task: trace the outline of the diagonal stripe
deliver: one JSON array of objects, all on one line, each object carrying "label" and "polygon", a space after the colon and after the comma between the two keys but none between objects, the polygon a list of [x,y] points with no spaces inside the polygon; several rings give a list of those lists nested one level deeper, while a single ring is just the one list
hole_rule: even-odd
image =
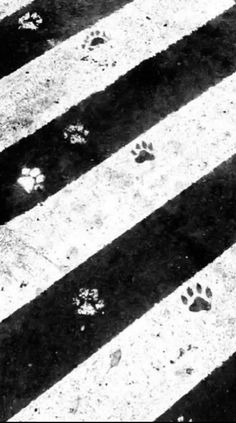
[{"label": "diagonal stripe", "polygon": [[[161,414],[225,361],[235,352],[236,322],[236,311],[235,307],[236,295],[235,279],[236,265],[236,247],[235,245],[188,281],[126,329],[84,363],[80,365],[65,378],[39,397],[14,417],[11,421],[144,421],[150,421]],[[193,301],[186,292],[189,287],[193,289],[194,295],[203,296],[213,305],[211,311],[190,312],[188,307]],[[118,365],[112,368],[110,355],[121,350],[121,359]],[[183,294],[188,298],[186,307],[180,300]],[[213,295],[212,299],[205,297],[210,288]],[[197,293],[201,286],[202,294]]]},{"label": "diagonal stripe", "polygon": [[[163,2],[149,1],[146,6],[141,0],[136,0],[109,16],[101,20],[90,29],[82,31],[17,71],[0,81],[0,120],[1,132],[0,136],[1,150],[7,147],[32,133],[93,93],[102,90],[144,60],[165,49],[170,45],[216,16],[234,4],[233,0],[215,0],[211,2],[207,0],[194,1],[187,0]],[[105,31],[108,41],[93,52],[88,52],[81,47],[85,42],[86,37],[97,30]]]},{"label": "diagonal stripe", "polygon": [[32,2],[32,0],[1,0],[0,3],[0,20],[12,14],[18,10],[26,6]]},{"label": "diagonal stripe", "polygon": [[[236,94],[233,88],[235,83],[236,73],[177,112],[171,115],[147,132],[83,176],[32,210],[14,219],[6,225],[19,239],[56,265],[55,278],[52,273],[44,280],[35,268],[36,278],[27,277],[25,281],[27,285],[23,292],[20,286],[23,280],[15,275],[14,290],[15,294],[14,299],[9,291],[8,279],[2,269],[1,271],[3,305],[0,316],[4,319],[20,307],[35,297],[36,288],[40,285],[42,289],[47,289],[58,277],[58,271],[64,275],[101,249],[172,198],[234,154],[236,145],[234,135]],[[136,151],[136,143],[142,144],[143,139],[148,143],[152,142],[156,159],[139,164],[136,162],[131,150]],[[12,251],[20,257],[21,248],[16,245]],[[23,266],[29,265],[26,255],[21,262]]]}]

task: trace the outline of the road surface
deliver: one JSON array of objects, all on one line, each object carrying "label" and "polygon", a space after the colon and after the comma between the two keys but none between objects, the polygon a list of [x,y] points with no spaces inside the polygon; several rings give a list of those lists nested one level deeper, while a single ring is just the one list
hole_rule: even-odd
[{"label": "road surface", "polygon": [[95,3],[87,1],[16,0],[12,2],[0,1],[0,240],[1,261],[0,272],[0,417],[3,421],[234,421],[235,417],[236,289],[235,283],[236,261],[236,160],[235,115],[236,93],[236,8],[234,0],[162,1],[99,0]]}]

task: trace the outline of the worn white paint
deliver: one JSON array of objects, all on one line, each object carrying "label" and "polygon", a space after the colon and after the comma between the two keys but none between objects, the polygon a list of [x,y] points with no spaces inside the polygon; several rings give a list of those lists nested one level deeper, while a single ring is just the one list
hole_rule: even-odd
[{"label": "worn white paint", "polygon": [[[0,262],[1,274],[3,278],[0,282],[0,318],[1,320],[8,316],[26,303],[32,298],[37,297],[42,291],[44,287],[51,284],[53,280],[55,281],[61,277],[62,273],[48,258],[38,254],[35,250],[25,244],[20,239],[15,236],[14,232],[9,230],[4,225],[0,231]],[[24,292],[27,292],[26,297],[24,301]]]},{"label": "worn white paint", "polygon": [[[127,72],[144,60],[167,48],[171,44],[187,35],[234,4],[234,0],[158,0],[150,0],[146,3],[142,0],[135,0],[122,8],[105,18],[99,20],[93,27],[85,29],[24,66],[0,81],[0,151],[31,134],[93,93],[103,90]],[[89,51],[89,44],[98,33],[106,42]]]},{"label": "worn white paint", "polygon": [[[235,136],[236,122],[235,106],[236,102],[236,73],[171,115],[84,175],[33,209],[10,221],[6,226],[17,237],[55,265],[55,276],[52,271],[47,278],[35,269],[35,277],[30,279],[28,286],[23,290],[19,288],[22,281],[20,275],[12,283],[14,287],[14,297],[9,289],[8,277],[6,277],[4,267],[0,266],[0,280],[4,290],[1,294],[0,319],[6,317],[18,308],[34,298],[38,287],[45,290],[56,281],[59,272],[63,276],[118,237],[209,172],[223,161],[235,154],[236,148],[236,140]],[[140,149],[136,148],[137,144],[142,145],[142,140],[148,144],[152,142],[155,159],[141,163],[136,163],[132,150],[139,154]],[[30,265],[30,259],[25,254],[21,260],[22,266]],[[4,257],[4,245],[0,245],[0,256],[6,265],[8,259]],[[19,253],[20,247],[16,244],[12,249],[12,253]]]},{"label": "worn white paint", "polygon": [[[10,421],[128,421],[152,421],[163,413],[232,355],[236,350],[236,286],[235,282],[236,264],[236,244],[230,249],[176,290],[98,351],[64,378],[13,417]],[[202,288],[210,287],[213,294],[210,311],[191,312],[181,301],[181,296],[190,286],[194,291],[197,284],[201,284]],[[119,363],[111,368],[111,354],[119,350],[122,354]]]},{"label": "worn white paint", "polygon": [[33,1],[31,0],[1,0],[0,3],[0,20],[1,20],[7,16],[8,16],[14,13],[20,9],[28,5]]},{"label": "worn white paint", "polygon": [[18,20],[18,29],[23,30],[28,29],[26,30],[36,31],[38,30],[41,25],[42,25],[43,21],[42,17],[36,12],[30,13],[31,12],[26,12],[25,14],[21,16]]}]

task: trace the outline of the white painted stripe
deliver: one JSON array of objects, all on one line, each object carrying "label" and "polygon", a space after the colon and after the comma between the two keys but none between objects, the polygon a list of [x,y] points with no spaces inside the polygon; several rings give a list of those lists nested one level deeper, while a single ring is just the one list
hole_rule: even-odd
[{"label": "white painted stripe", "polygon": [[[236,351],[236,286],[235,282],[236,264],[236,244],[215,261],[197,274],[135,322],[50,389],[13,417],[10,421],[152,421],[164,412],[231,356]],[[196,283],[200,283],[204,290],[208,287],[213,291],[211,311],[190,312],[187,306],[182,303],[181,296],[190,285],[196,294]],[[110,369],[110,355],[120,349],[122,354],[119,365]],[[189,297],[189,303],[194,300]]]},{"label": "white painted stripe", "polygon": [[[0,236],[0,243],[1,247],[0,262],[1,272],[4,276],[4,282],[0,281],[0,306],[6,310],[8,308],[9,312],[16,310],[17,301],[19,307],[24,304],[23,300],[24,292],[30,282],[30,288],[31,296],[34,297],[38,296],[42,291],[40,280],[48,281],[45,284],[51,284],[53,280],[60,279],[61,273],[59,269],[45,257],[39,254],[33,249],[25,244],[18,238],[14,234],[14,233],[5,227],[1,227]],[[20,301],[15,300],[17,295],[20,295]],[[7,314],[3,313],[2,318],[7,317]],[[26,302],[28,302],[29,298],[27,295]],[[36,282],[32,286],[32,281]],[[17,286],[17,291],[14,290]]]},{"label": "white painted stripe", "polygon": [[[92,28],[85,29],[0,81],[0,151],[32,133],[93,93],[104,89],[142,61],[165,49],[170,45],[190,33],[234,4],[233,0],[165,0],[160,1],[152,0],[145,2],[141,0],[135,0],[111,15],[98,21]],[[91,40],[90,33],[97,30],[106,33],[108,41],[91,52],[81,47],[88,36]],[[88,60],[80,60],[87,55]]]},{"label": "white painted stripe", "polygon": [[11,15],[12,14],[22,8],[26,6],[32,2],[32,0],[1,0],[0,3],[0,20],[1,20],[7,16]]},{"label": "white painted stripe", "polygon": [[[236,140],[235,136],[236,122],[235,108],[236,100],[236,73],[235,73],[178,111],[172,114],[144,134],[93,169],[32,210],[10,221],[6,226],[20,239],[56,266],[57,272],[46,279],[37,272],[34,279],[27,278],[28,286],[23,290],[19,288],[21,280],[14,284],[14,299],[8,291],[8,284],[3,270],[0,266],[0,281],[5,290],[2,294],[3,304],[0,309],[0,319],[6,317],[19,307],[34,298],[37,287],[47,289],[56,279],[59,272],[64,275],[128,230],[143,219],[235,153],[236,149]],[[135,148],[137,143],[141,144],[143,140],[153,143],[153,149],[156,159],[137,165],[131,152]],[[0,245],[0,256],[4,257],[4,248]],[[20,247],[16,245],[12,251],[18,251]],[[28,263],[27,257],[24,257],[22,263]]]}]

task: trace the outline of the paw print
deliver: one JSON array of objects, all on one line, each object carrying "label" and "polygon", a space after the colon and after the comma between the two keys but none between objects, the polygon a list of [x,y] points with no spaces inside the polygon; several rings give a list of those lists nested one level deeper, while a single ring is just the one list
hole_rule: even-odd
[{"label": "paw print", "polygon": [[41,172],[39,168],[34,168],[32,169],[24,167],[21,172],[21,176],[19,177],[17,181],[19,185],[20,185],[24,188],[27,193],[31,193],[34,190],[43,190],[44,187],[43,182],[45,181],[45,177]]},{"label": "paw print", "polygon": [[[97,289],[89,289],[83,288],[81,289],[80,289],[78,297],[73,298],[73,303],[77,308],[77,312],[80,316],[81,315],[93,316],[103,309],[105,305],[103,300],[99,298],[99,294]],[[101,313],[104,314],[104,312]]]},{"label": "paw print", "polygon": [[132,154],[136,156],[135,161],[138,163],[142,163],[149,160],[153,160],[155,159],[155,155],[153,153],[153,147],[152,143],[148,144],[144,141],[143,140],[141,147],[140,144],[136,144],[136,150],[131,150]]},{"label": "paw print", "polygon": [[211,309],[212,290],[208,287],[203,291],[202,287],[198,282],[195,289],[196,293],[192,288],[188,287],[187,290],[187,294],[186,296],[182,295],[181,299],[184,305],[188,305],[190,300],[191,304],[189,306],[189,310],[193,312],[206,311],[212,310]]},{"label": "paw print", "polygon": [[109,42],[109,38],[107,35],[104,31],[102,32],[98,30],[94,31],[92,31],[85,39],[83,45],[82,43],[82,48],[87,50],[92,51],[98,46],[102,44],[105,44],[108,40]]},{"label": "paw print", "polygon": [[71,145],[72,144],[79,144],[81,145],[86,144],[88,135],[89,135],[89,131],[85,129],[83,125],[79,123],[80,124],[74,125],[72,124],[67,126],[64,131],[63,134],[64,139],[69,141]]},{"label": "paw print", "polygon": [[33,30],[37,30],[42,23],[43,23],[43,20],[39,14],[35,12],[33,13],[28,12],[20,18],[18,20],[18,29],[24,29]]}]

